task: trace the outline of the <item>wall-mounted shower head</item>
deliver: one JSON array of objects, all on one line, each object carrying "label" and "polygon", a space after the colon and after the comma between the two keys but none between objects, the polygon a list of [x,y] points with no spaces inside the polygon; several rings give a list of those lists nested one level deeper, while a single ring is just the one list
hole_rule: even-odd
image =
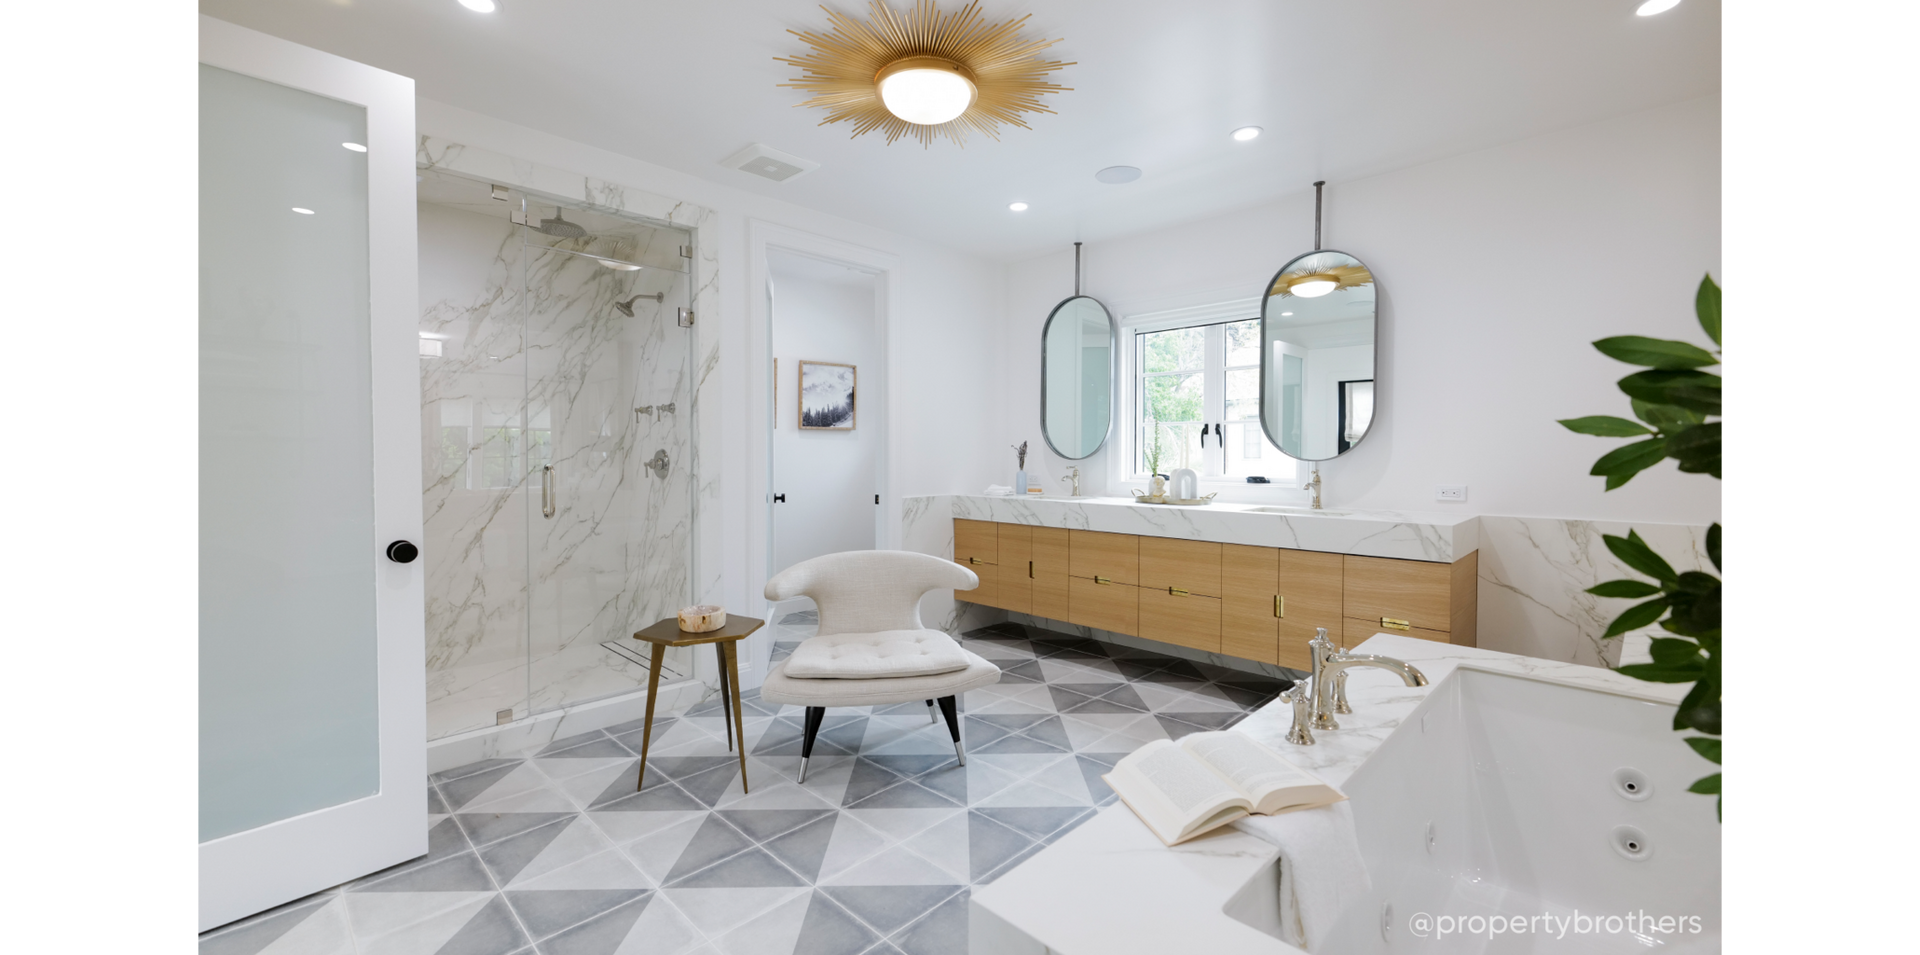
[{"label": "wall-mounted shower head", "polygon": [[537,231],[560,238],[580,238],[587,235],[587,231],[580,225],[564,220],[562,210],[556,206],[555,217],[541,220],[541,224],[537,227]]},{"label": "wall-mounted shower head", "polygon": [[625,316],[634,318],[633,304],[641,298],[652,298],[658,303],[664,303],[664,291],[653,295],[637,294],[624,302],[615,301],[614,307]]}]

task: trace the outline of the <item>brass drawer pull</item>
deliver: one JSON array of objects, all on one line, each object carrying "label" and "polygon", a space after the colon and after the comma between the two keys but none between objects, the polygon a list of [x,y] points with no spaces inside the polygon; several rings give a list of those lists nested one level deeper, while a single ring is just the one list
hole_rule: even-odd
[{"label": "brass drawer pull", "polygon": [[1181,589],[1169,586],[1168,591],[1170,595],[1179,596],[1189,596],[1191,592]]},{"label": "brass drawer pull", "polygon": [[1284,607],[1284,595],[1275,595],[1274,615],[1278,618],[1285,618]]},{"label": "brass drawer pull", "polygon": [[1031,579],[1035,578],[1034,562],[1030,560],[1029,563],[1029,578]]},{"label": "brass drawer pull", "polygon": [[1097,584],[1102,585],[1110,585],[1113,581],[1109,578],[1102,577],[1095,575],[1092,580]]},{"label": "brass drawer pull", "polygon": [[984,563],[978,557],[974,557],[967,558],[969,563],[977,565]]},{"label": "brass drawer pull", "polygon": [[1399,630],[1404,631],[1412,629],[1410,622],[1382,616],[1380,620],[1381,625],[1388,629]]}]

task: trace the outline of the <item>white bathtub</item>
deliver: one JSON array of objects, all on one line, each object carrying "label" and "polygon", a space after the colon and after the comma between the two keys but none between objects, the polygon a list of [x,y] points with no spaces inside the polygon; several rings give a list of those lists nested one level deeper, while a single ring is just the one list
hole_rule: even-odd
[{"label": "white bathtub", "polygon": [[1686,747],[1671,727],[1674,706],[1644,698],[1472,668],[1469,663],[1443,680],[1346,782],[1374,893],[1344,916],[1327,951],[1340,953],[1709,952],[1720,950],[1720,833],[1713,797],[1686,792],[1693,781],[1717,769]]}]

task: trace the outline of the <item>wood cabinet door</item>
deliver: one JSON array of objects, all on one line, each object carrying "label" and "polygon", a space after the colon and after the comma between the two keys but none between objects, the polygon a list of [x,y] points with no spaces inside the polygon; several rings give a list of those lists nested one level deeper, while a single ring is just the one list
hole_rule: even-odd
[{"label": "wood cabinet door", "polygon": [[1139,584],[1143,589],[1166,590],[1170,588],[1215,598],[1222,596],[1222,544],[1209,542],[1151,537],[1139,537]]},{"label": "wood cabinet door", "polygon": [[1343,630],[1343,581],[1347,578],[1343,555],[1282,549],[1279,553],[1279,632],[1274,662],[1281,666],[1303,670],[1311,669],[1311,656],[1307,645],[1314,638],[1317,628],[1326,628],[1330,639],[1339,640]]},{"label": "wood cabinet door", "polygon": [[1069,530],[1069,559],[1071,576],[1090,579],[1100,578],[1127,585],[1136,585],[1139,581],[1138,570],[1139,538],[1131,535],[1075,530]]},{"label": "wood cabinet door", "polygon": [[1221,652],[1228,655],[1268,663],[1275,663],[1279,620],[1278,613],[1280,551],[1276,548],[1222,544],[1222,601]]},{"label": "wood cabinet door", "polygon": [[1029,558],[1032,562],[1031,613],[1051,620],[1068,621],[1070,604],[1069,589],[1069,531],[1063,528],[1033,527],[1030,533],[1030,549]]},{"label": "wood cabinet door", "polygon": [[1447,563],[1352,556],[1345,556],[1344,615],[1354,620],[1371,621],[1376,629],[1387,632],[1405,632],[1412,629],[1447,632],[1451,630],[1452,565]]},{"label": "wood cabinet door", "polygon": [[1150,639],[1211,652],[1221,652],[1222,601],[1218,598],[1196,594],[1179,595],[1166,590],[1142,587],[1138,589],[1139,629],[1136,635]]},{"label": "wood cabinet door", "polygon": [[1131,635],[1138,635],[1138,588],[1124,583],[1098,583],[1089,577],[1071,576],[1069,580],[1069,622],[1080,625]]},{"label": "wood cabinet door", "polygon": [[955,598],[985,605],[997,606],[995,563],[997,559],[997,533],[995,523],[962,519],[954,519],[954,560],[974,572],[980,577],[980,586],[972,590],[956,590]]},{"label": "wood cabinet door", "polygon": [[1452,643],[1451,633],[1419,628],[1403,630],[1397,628],[1383,628],[1377,618],[1362,619],[1349,617],[1343,620],[1343,626],[1337,640],[1339,646],[1350,649],[1379,633],[1415,638],[1443,643]]},{"label": "wood cabinet door", "polygon": [[1031,614],[1032,578],[1033,570],[1031,562],[1031,527],[1023,524],[1000,523],[995,525],[997,529],[997,557],[995,567],[997,574],[997,606],[1010,611]]}]

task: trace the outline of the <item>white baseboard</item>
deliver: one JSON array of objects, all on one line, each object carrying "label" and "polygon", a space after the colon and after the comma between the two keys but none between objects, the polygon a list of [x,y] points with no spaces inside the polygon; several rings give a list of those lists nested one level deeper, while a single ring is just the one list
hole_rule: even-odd
[{"label": "white baseboard", "polygon": [[[518,755],[543,747],[554,740],[645,717],[646,695],[644,690],[547,712],[500,726],[483,728],[427,742],[427,772],[436,773],[492,758]],[[690,678],[660,687],[655,719],[682,712],[703,701],[713,688]]]}]

